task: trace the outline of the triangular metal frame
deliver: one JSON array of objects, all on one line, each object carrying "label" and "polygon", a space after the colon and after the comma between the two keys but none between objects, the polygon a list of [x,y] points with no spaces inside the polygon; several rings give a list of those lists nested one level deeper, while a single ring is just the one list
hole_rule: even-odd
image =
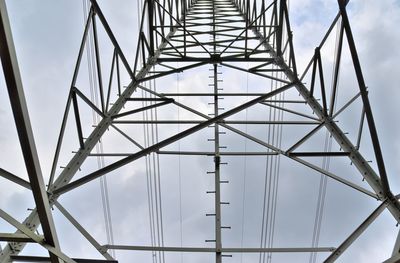
[{"label": "triangular metal frame", "polygon": [[[222,262],[222,257],[228,253],[312,252],[333,251],[324,262],[334,262],[374,220],[386,207],[396,220],[400,223],[400,204],[397,197],[391,192],[372,112],[346,9],[347,1],[339,0],[339,12],[321,43],[315,50],[315,54],[303,75],[299,78],[297,70],[288,10],[285,0],[264,2],[258,8],[257,1],[233,0],[174,0],[146,0],[143,8],[135,60],[131,68],[96,0],[91,0],[91,5],[74,73],[55,155],[46,197],[41,201],[35,198],[38,208],[21,224],[2,211],[0,217],[14,223],[19,230],[15,235],[2,235],[2,239],[19,243],[19,250],[15,251],[15,244],[9,244],[1,253],[0,262],[18,258],[18,254],[28,240],[42,244],[50,253],[50,260],[56,263],[60,259],[70,262],[80,262],[67,257],[58,250],[56,239],[51,238],[51,228],[44,227],[45,240],[32,232],[41,224],[46,226],[51,215],[43,216],[43,203],[48,211],[53,206],[57,207],[105,258],[106,262],[113,262],[113,258],[107,251],[111,249],[162,251],[207,252],[215,253],[217,262]],[[109,245],[101,246],[56,200],[63,194],[149,154],[182,154],[161,150],[166,146],[211,125],[215,126],[215,152],[189,154],[214,155],[215,167],[215,248],[150,247]],[[282,155],[380,201],[379,206],[338,248],[225,248],[221,241],[220,175],[221,156],[228,153],[220,152],[219,127],[223,127],[267,148],[267,155]],[[314,128],[287,150],[282,149],[233,127],[227,118],[259,103],[269,107],[277,107],[265,101],[288,89],[296,89],[317,117]],[[193,122],[194,126],[148,147],[143,147],[114,125],[117,118],[162,106],[172,104],[201,117],[203,121]],[[214,116],[210,117],[168,96],[147,88],[142,83],[208,64],[212,65],[214,81]],[[218,102],[218,65],[242,71],[279,82],[281,87],[268,93],[263,94],[221,114]],[[109,127],[114,127],[118,132],[140,148],[138,152],[130,154],[111,164],[73,181],[74,176]],[[359,142],[355,146],[335,122],[335,117],[357,98],[361,98],[363,107],[362,119],[366,118],[377,164],[378,173],[371,167],[359,151]],[[97,106],[80,91],[76,84],[89,30],[93,31],[97,70],[102,107]],[[342,108],[334,113],[333,108],[344,39],[345,35],[347,40],[358,83],[359,94]],[[363,188],[300,157],[348,156],[373,191]],[[337,52],[334,77],[333,94],[329,103],[327,98],[320,51],[338,21],[340,21],[340,47]],[[62,172],[56,178],[56,168],[71,105],[73,109],[80,148]],[[103,89],[96,21],[100,22],[114,48],[108,90]],[[324,126],[341,148],[341,152],[299,152],[295,150]],[[79,114],[78,97],[100,115],[102,119],[89,136],[84,140]],[[134,110],[121,112],[126,102],[135,99],[132,95],[139,89],[152,94],[155,98],[145,99],[152,104]],[[32,190],[34,197],[38,187],[32,183],[33,176],[30,183],[1,169],[1,176]],[[120,73],[120,63],[133,81],[121,92]],[[111,84],[115,73],[118,80],[118,98],[110,107]],[[201,31],[203,14],[213,21],[208,25],[214,28],[209,31]],[[301,82],[312,66],[312,78],[310,90]],[[314,97],[314,87],[318,79],[321,87],[322,104]],[[242,23],[245,27],[238,36],[230,33],[240,29],[234,23]],[[244,68],[236,63],[252,62],[252,68]],[[211,36],[212,40],[204,42],[199,39],[204,35]],[[275,77],[274,72],[285,73],[285,79]],[[186,64],[178,68],[168,64],[181,62]],[[156,65],[164,66],[164,70],[153,72]],[[11,75],[3,65],[6,77]],[[270,11],[270,22],[265,18]],[[1,0],[3,17],[5,8]],[[2,54],[2,62],[6,64],[6,59]],[[218,41],[217,36],[227,38]],[[217,24],[225,29],[216,29]],[[27,231],[26,225],[32,226]]]}]

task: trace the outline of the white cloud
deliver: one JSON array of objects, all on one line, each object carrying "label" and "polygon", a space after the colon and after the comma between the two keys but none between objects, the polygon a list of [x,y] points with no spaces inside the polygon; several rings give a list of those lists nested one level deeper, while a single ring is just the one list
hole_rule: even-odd
[{"label": "white cloud", "polygon": [[[41,161],[46,175],[49,169],[74,64],[82,29],[81,4],[64,1],[58,3],[47,1],[39,5],[28,1],[16,2],[8,1],[24,83]],[[400,40],[399,30],[400,8],[397,1],[365,1],[353,0],[350,7],[350,16],[366,79],[370,88],[370,96],[374,110],[391,181],[400,189],[400,180],[395,177],[400,171],[398,160],[400,156],[400,139],[396,137],[399,124],[393,121],[400,107],[396,100],[399,96],[397,64],[400,52],[396,45]],[[143,167],[137,161],[109,176],[110,191],[115,229],[122,233],[119,242],[149,242],[149,234],[147,213],[146,180]],[[212,169],[212,158],[208,157],[199,161],[191,161],[182,157],[182,172],[184,186],[184,242],[202,246],[204,238],[212,238],[212,220],[203,215],[213,209],[213,199],[203,193],[212,186],[212,179],[205,173],[207,169]],[[280,188],[287,190],[287,195],[297,189],[296,197],[280,195],[281,204],[288,210],[277,210],[281,220],[276,224],[283,234],[279,244],[298,244],[302,241],[306,247],[311,242],[310,237],[306,236],[310,223],[304,228],[296,227],[314,216],[314,205],[299,209],[305,202],[316,203],[313,194],[317,188],[318,175],[305,169],[299,175],[289,168],[285,168]],[[320,40],[337,12],[337,1],[294,1],[290,5],[297,56],[301,70],[311,57]],[[332,241],[335,234],[344,237],[365,217],[376,204],[360,197],[348,189],[343,189],[335,183],[330,183],[326,217],[321,240]],[[95,183],[89,187],[68,194],[65,199],[66,206],[73,208],[75,215],[104,243],[105,239],[99,196],[92,194],[98,190]],[[101,3],[107,17],[130,60],[133,56],[136,39],[135,10],[136,2],[132,1],[126,4],[122,0],[119,4]],[[165,198],[165,223],[168,243],[179,244],[177,214],[178,210],[177,163],[165,157],[160,165],[167,170],[162,173],[163,179],[163,194]],[[242,214],[241,204],[244,161],[236,158],[226,158],[231,164],[224,171],[224,176],[231,176],[232,188],[226,188],[224,198],[231,198],[232,204],[224,213],[233,215],[224,222],[237,226],[227,235],[231,243],[236,244],[240,235],[241,220],[235,213]],[[249,199],[245,209],[251,215],[260,214],[265,162],[249,160],[247,175],[251,183],[247,193]],[[3,128],[0,138],[1,147],[13,152],[18,150],[16,138],[6,141],[13,134],[9,109],[1,105],[8,104],[3,82],[1,85],[0,121]],[[202,92],[208,83],[208,71],[205,66],[203,71],[194,70],[181,75],[179,85],[191,92]],[[25,205],[32,206],[20,192],[6,194],[2,191],[1,207],[13,208],[18,200],[19,211],[13,211],[19,217],[23,218]],[[381,250],[389,251],[392,243],[387,241],[378,248],[373,250],[375,239],[360,239],[360,247],[368,247],[360,261],[365,262],[374,258],[382,259]],[[246,75],[223,70],[224,88],[232,92],[244,89]],[[257,217],[250,217],[245,223],[248,228],[244,241],[250,244],[258,244],[260,223]],[[179,102],[197,105],[196,109],[206,114],[211,111],[208,101],[185,98]],[[194,137],[198,139],[193,145],[185,144],[188,149],[210,147],[206,132]],[[165,78],[157,87],[159,92],[174,91],[177,85],[173,78]],[[372,237],[387,225],[393,225],[393,219],[387,215],[371,231]],[[232,136],[223,141],[227,146],[242,148],[243,139],[238,145],[237,137]],[[258,79],[251,79],[249,89],[265,89]],[[348,199],[359,200],[359,205],[351,209],[342,206]],[[17,157],[3,154],[1,156],[10,168]],[[254,128],[251,133],[264,139],[265,132],[262,128]],[[384,240],[393,240],[393,233],[388,231],[378,236]],[[116,150],[115,143],[120,140],[111,137],[107,142],[111,150]],[[121,253],[123,259],[127,259],[136,253]],[[194,117],[181,111],[181,119]],[[332,221],[337,221],[342,230],[337,231]],[[167,117],[176,114],[175,109],[163,115]],[[173,131],[166,129],[159,133],[165,136]],[[94,169],[95,161],[83,169]],[[23,167],[21,164],[15,173],[20,174]],[[66,9],[71,16],[61,15]],[[231,104],[227,102],[221,102],[228,108]],[[337,196],[334,190],[343,192]],[[286,160],[284,164],[290,166],[290,162]],[[201,259],[190,259],[195,263]],[[336,216],[341,211],[343,217]],[[349,261],[354,256],[346,256]]]}]

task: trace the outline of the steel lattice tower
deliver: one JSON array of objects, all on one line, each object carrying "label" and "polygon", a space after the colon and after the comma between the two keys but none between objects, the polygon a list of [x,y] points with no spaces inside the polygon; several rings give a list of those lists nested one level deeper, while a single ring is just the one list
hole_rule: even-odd
[{"label": "steel lattice tower", "polygon": [[[154,258],[164,261],[164,253],[211,253],[217,262],[228,262],[229,257],[241,254],[260,254],[260,260],[270,262],[272,253],[312,253],[311,259],[318,253],[325,255],[325,262],[332,262],[342,255],[386,208],[400,223],[400,204],[397,197],[391,192],[366,86],[346,10],[347,1],[338,0],[339,12],[302,75],[297,69],[287,2],[275,0],[145,0],[142,10],[135,60],[131,63],[126,57],[96,0],[91,0],[83,36],[71,84],[48,185],[44,183],[31,128],[4,0],[0,0],[1,20],[1,59],[10,100],[29,179],[29,182],[3,169],[0,175],[32,192],[36,206],[24,221],[20,222],[1,209],[0,217],[18,230],[14,233],[0,233],[0,241],[9,242],[0,255],[0,263],[15,261],[42,262],[117,262],[113,250],[151,251]],[[119,169],[143,159],[149,167],[158,167],[160,155],[175,158],[179,156],[204,156],[212,166],[207,176],[212,176],[214,189],[205,189],[213,201],[213,211],[206,214],[213,219],[213,234],[203,247],[181,246],[169,246],[156,238],[151,246],[128,245],[111,243],[101,244],[59,201],[61,196],[107,175],[117,180]],[[312,247],[274,247],[271,230],[275,220],[270,214],[276,213],[279,166],[281,158],[306,168],[361,194],[379,201],[379,205],[346,239],[326,247],[319,247],[315,230]],[[224,186],[234,174],[227,176],[224,172],[226,160],[237,156],[262,158],[274,173],[269,173],[271,181],[264,183],[271,189],[262,200],[269,206],[262,214],[261,246],[247,247],[227,247],[223,238],[225,231],[223,206],[230,203],[224,200]],[[105,260],[74,259],[62,252],[56,232],[52,209],[57,209],[85,238],[103,256]],[[155,83],[194,70],[205,71],[209,77],[208,92],[181,89],[174,92],[155,88]],[[351,57],[357,92],[344,103],[336,107],[338,99],[340,67],[345,51]],[[151,198],[154,203],[150,213],[154,224],[151,235],[163,235],[161,202],[168,193],[161,194],[160,171],[154,168]],[[337,121],[341,114],[358,102],[361,120],[357,120],[358,135],[351,139]],[[347,157],[346,165],[355,167],[364,184],[358,184],[330,170],[327,161]],[[334,55],[332,81],[328,82],[322,52],[336,27],[337,31],[336,49]],[[88,83],[83,82],[85,53],[89,47],[92,51],[92,82],[96,82],[97,98],[88,96],[87,91]],[[68,129],[68,121],[73,122],[77,146],[66,164],[59,168]],[[178,143],[202,131],[208,135],[208,150],[193,150],[188,142],[184,150],[176,147]],[[127,153],[122,146],[114,146],[113,151],[103,150],[102,141],[107,139],[111,130],[126,140],[135,150]],[[232,134],[260,148],[231,151],[224,146],[226,137]],[[247,75],[247,88],[234,89],[223,82],[226,71]],[[326,132],[331,140],[328,148],[317,150],[302,147],[321,131]],[[37,243],[48,251],[50,258],[19,255],[27,243]],[[370,140],[377,170],[363,156],[360,147],[363,140]],[[264,92],[249,90],[249,76],[268,86]],[[106,63],[102,56],[101,42],[106,40],[111,47],[111,63]],[[241,113],[253,110],[261,112],[267,111],[279,117],[259,119],[256,113],[247,115],[243,120]],[[267,140],[246,129],[249,125],[267,128]],[[386,262],[396,262],[400,257],[400,239],[397,239],[392,258]],[[90,158],[103,158],[99,166],[91,169],[84,167]],[[138,125],[154,136],[142,138],[134,131]],[[290,134],[299,133],[292,138],[282,137],[282,128],[291,126]],[[93,126],[83,114],[92,112],[96,120]],[[176,118],[178,108],[189,117],[185,119]],[[199,101],[210,105],[211,112],[205,112]],[[130,79],[130,83],[124,87],[123,79]],[[44,235],[36,232],[40,225]],[[180,129],[166,128],[174,125]],[[104,75],[106,67],[111,69]]]}]

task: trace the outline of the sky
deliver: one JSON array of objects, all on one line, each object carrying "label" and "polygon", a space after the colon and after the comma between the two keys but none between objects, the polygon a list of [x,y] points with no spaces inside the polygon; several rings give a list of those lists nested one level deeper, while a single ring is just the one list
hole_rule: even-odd
[{"label": "sky", "polygon": [[[81,1],[58,1],[42,0],[40,5],[29,0],[7,1],[19,64],[41,165],[46,183],[50,172],[52,159],[82,34],[84,21]],[[395,0],[374,1],[351,0],[348,9],[354,36],[367,85],[391,187],[395,195],[400,192],[399,165],[400,143],[397,134],[400,125],[394,113],[399,111],[398,67],[400,32],[396,27],[400,21],[400,3]],[[204,215],[213,211],[213,197],[204,193],[213,187],[213,177],[206,173],[212,169],[211,157],[184,157],[160,156],[165,246],[211,246],[203,241],[213,238],[213,221]],[[231,183],[222,186],[223,198],[231,203],[228,208],[223,208],[223,223],[233,227],[223,234],[225,245],[234,247],[259,246],[262,198],[266,167],[264,157],[229,157],[222,173]],[[310,246],[320,175],[282,157],[276,229],[274,243],[278,247]],[[145,160],[141,159],[107,176],[115,244],[150,245]],[[378,206],[377,202],[333,181],[328,179],[326,203],[319,246],[337,246]],[[303,71],[338,10],[337,1],[293,0],[289,4],[296,56],[299,72]],[[389,258],[397,233],[396,223],[386,210],[337,262],[378,262]],[[60,201],[101,244],[107,244],[100,192],[100,184],[97,180],[63,196]],[[128,60],[133,61],[137,36],[137,1],[98,1]],[[3,79],[0,77],[0,149],[0,167],[27,179]],[[59,212],[56,208],[53,212],[63,252],[74,257],[99,257],[98,253],[79,234]],[[28,214],[27,208],[33,208],[34,204],[29,192],[0,178],[0,207],[22,221]],[[208,66],[165,78],[157,83],[157,89],[165,91],[203,91],[207,88]],[[262,91],[266,88],[262,79],[222,68],[223,74],[223,88],[227,89]],[[170,146],[167,150],[213,150],[207,139],[213,132],[209,128]],[[348,55],[345,50],[341,78],[342,105],[356,89],[354,75]],[[367,187],[346,159],[332,160],[331,170],[360,185]],[[232,151],[265,149],[228,131],[222,142]],[[357,104],[340,117],[340,126],[354,139],[361,105]],[[111,130],[103,142],[104,148],[113,151],[128,152],[137,150]],[[72,122],[69,122],[60,165],[67,163],[78,146]],[[194,255],[166,254],[166,261],[204,262],[213,259],[212,255]],[[151,253],[116,251],[120,262],[152,260]],[[280,255],[274,253],[272,262],[309,261],[309,254]],[[196,118],[191,114],[166,105],[168,110],[159,113],[160,117],[178,116],[183,119]],[[321,52],[326,68],[331,68],[334,43],[333,37]],[[180,99],[180,102],[194,105],[200,111],[206,113],[211,110],[207,100]],[[237,255],[232,258],[225,258],[224,262],[247,262],[258,261],[258,255],[241,257]],[[85,132],[91,129],[92,116],[89,110],[82,107]],[[301,131],[286,129],[282,132],[288,146]],[[246,112],[249,117],[265,118],[262,108],[258,106]],[[161,129],[159,136],[163,138],[189,126]],[[265,128],[248,127],[249,134],[264,139]],[[94,158],[81,168],[80,176],[96,168],[97,164]],[[47,255],[43,250],[34,245],[27,245],[25,253]],[[77,83],[83,88],[87,84],[87,69],[83,67]],[[324,136],[321,132],[308,149],[320,149]],[[110,44],[105,41],[103,45],[105,61],[110,60]],[[370,145],[366,142],[361,152],[372,161]],[[0,232],[13,232],[13,228],[2,222]],[[142,132],[123,128],[135,134],[140,142],[144,140]],[[228,108],[239,102],[226,100],[222,103]],[[320,253],[316,262],[322,261],[328,254]],[[124,74],[122,81],[126,86],[130,79]],[[247,114],[243,112],[235,117],[242,120]],[[104,70],[110,66],[105,62]],[[288,93],[289,98],[297,95]]]}]

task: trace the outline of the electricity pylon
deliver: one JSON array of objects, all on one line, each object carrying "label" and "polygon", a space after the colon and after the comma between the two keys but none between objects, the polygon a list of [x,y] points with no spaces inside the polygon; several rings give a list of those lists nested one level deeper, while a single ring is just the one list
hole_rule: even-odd
[{"label": "electricity pylon", "polygon": [[[166,252],[209,253],[215,254],[215,262],[222,262],[224,257],[246,253],[270,254],[296,252],[329,253],[324,262],[334,262],[386,208],[400,223],[400,204],[397,197],[391,192],[367,91],[346,9],[347,1],[338,0],[339,12],[303,74],[298,73],[288,10],[286,1],[204,0],[146,0],[143,7],[135,59],[131,66],[96,0],[92,0],[71,84],[48,185],[46,190],[37,156],[15,55],[5,3],[1,0],[1,60],[27,171],[29,176],[28,182],[2,169],[0,175],[31,191],[37,208],[21,223],[2,210],[0,216],[19,230],[13,234],[1,234],[0,240],[9,242],[0,254],[0,262],[18,261],[87,262],[83,259],[73,259],[61,252],[50,208],[56,207],[93,246],[105,258],[102,262],[116,262],[111,250],[153,251],[160,254]],[[213,158],[214,189],[207,192],[214,196],[214,212],[208,215],[214,218],[214,238],[207,240],[213,247],[171,247],[158,243],[152,246],[119,245],[111,244],[102,245],[57,201],[61,196],[142,158],[161,155],[181,155],[208,156]],[[331,247],[272,247],[270,242],[264,241],[261,247],[224,247],[223,231],[227,226],[222,225],[221,198],[223,179],[222,159],[226,156],[254,156],[273,158],[281,156],[330,178],[380,202],[378,208],[343,241]],[[179,73],[202,68],[210,66],[211,91],[207,93],[180,91],[176,93],[158,91],[150,86],[153,81]],[[263,80],[271,86],[268,92],[258,93],[223,91],[221,87],[222,69],[237,71]],[[286,148],[276,141],[263,140],[242,129],[244,125],[263,125],[278,130],[287,125],[312,126]],[[357,81],[357,93],[337,110],[340,67],[343,53],[348,48]],[[189,125],[190,127],[160,140],[154,140],[143,143],[134,135],[122,130],[119,125]],[[364,187],[334,173],[310,160],[347,157],[368,185]],[[213,147],[211,151],[173,151],[164,149],[185,138],[211,127]],[[98,101],[86,95],[80,82],[81,66],[85,51],[92,48],[94,74],[97,83]],[[110,129],[126,139],[136,148],[136,152],[94,153],[96,149]],[[356,139],[350,139],[336,121],[344,111],[357,102],[361,105],[361,119]],[[291,119],[237,120],[232,116],[261,105],[289,114]],[[266,151],[242,152],[224,151],[221,136],[228,131],[262,147]],[[74,121],[78,146],[68,164],[57,169],[69,119]],[[333,66],[332,82],[328,86],[321,53],[334,28],[338,29],[337,44]],[[167,106],[185,110],[199,119],[181,120],[171,115],[166,119],[132,118],[148,111],[162,112]],[[326,130],[338,150],[299,151],[321,130]],[[112,49],[111,69],[106,83],[102,70],[99,28],[104,32]],[[113,157],[113,161],[76,178],[81,168],[90,156]],[[192,105],[178,101],[177,97],[211,98],[212,113],[208,114]],[[38,243],[49,252],[50,258],[19,255],[27,242]],[[377,172],[362,155],[360,149],[362,138],[371,141]],[[97,117],[98,123],[88,131],[82,117],[82,107],[88,107]],[[221,106],[221,99],[231,97],[241,102],[224,110]],[[395,245],[393,256],[388,262],[394,262],[399,256],[399,240]],[[301,101],[286,99],[294,91],[300,95]],[[156,220],[160,220],[161,204],[156,204]],[[131,82],[123,88],[121,81],[125,74]],[[129,102],[143,103],[140,107],[130,109]],[[43,236],[34,233],[42,225]],[[308,85],[303,82],[308,75],[311,81]],[[303,107],[290,108],[297,103]]]}]

